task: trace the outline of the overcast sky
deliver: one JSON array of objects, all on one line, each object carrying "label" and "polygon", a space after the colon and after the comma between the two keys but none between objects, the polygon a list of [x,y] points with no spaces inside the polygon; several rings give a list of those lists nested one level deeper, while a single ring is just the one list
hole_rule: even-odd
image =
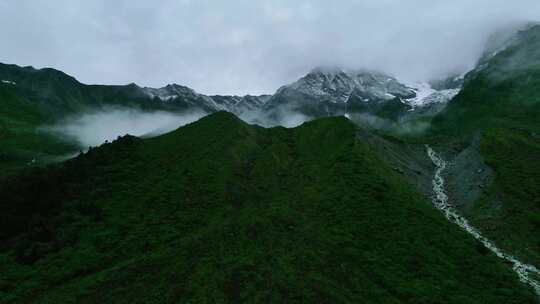
[{"label": "overcast sky", "polygon": [[123,84],[134,82],[140,85],[159,87],[172,82],[189,86],[202,93],[239,94],[272,93],[280,86],[297,78],[317,66],[335,66],[378,69],[409,80],[420,80],[466,69],[476,62],[489,33],[506,24],[523,20],[540,20],[540,0],[336,0],[332,1],[270,0],[182,0],[144,1],[128,0],[0,0],[0,62],[39,67],[54,67],[74,76],[84,83]]}]

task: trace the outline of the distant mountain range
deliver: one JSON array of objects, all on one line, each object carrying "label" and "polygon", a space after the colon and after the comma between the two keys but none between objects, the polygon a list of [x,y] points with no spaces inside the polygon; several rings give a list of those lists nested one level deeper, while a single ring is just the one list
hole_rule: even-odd
[{"label": "distant mountain range", "polygon": [[428,107],[434,104],[444,104],[458,93],[460,77],[453,77],[454,82],[440,82],[444,84],[449,83],[451,87],[443,86],[433,89],[429,83],[423,83],[412,86],[401,83],[393,77],[379,72],[367,71],[345,71],[335,68],[316,68],[305,76],[293,83],[282,87],[273,95],[249,96],[228,96],[200,94],[187,87],[176,84],[171,84],[161,88],[140,87],[134,84],[122,86],[92,85],[82,84],[72,77],[54,69],[37,69],[12,65],[0,64],[0,78],[2,87],[13,90],[23,97],[48,119],[53,119],[82,111],[100,108],[107,105],[134,106],[145,110],[190,111],[200,111],[211,113],[224,110],[235,114],[249,121],[267,126],[280,124],[284,117],[290,112],[303,115],[310,119],[332,116],[352,116],[365,113],[395,120],[403,119],[419,108]]}]

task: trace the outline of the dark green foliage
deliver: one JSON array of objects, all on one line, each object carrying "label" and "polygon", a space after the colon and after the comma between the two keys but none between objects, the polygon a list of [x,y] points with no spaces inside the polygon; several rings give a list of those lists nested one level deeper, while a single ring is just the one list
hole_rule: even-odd
[{"label": "dark green foliage", "polygon": [[3,186],[0,192],[2,214],[19,228],[5,234],[0,259],[0,302],[77,303],[207,303],[272,302],[327,303],[535,303],[535,297],[499,259],[479,248],[478,243],[457,227],[449,223],[397,173],[384,163],[369,146],[357,140],[355,127],[343,118],[322,119],[291,129],[278,128],[266,129],[247,125],[230,114],[220,112],[160,137],[144,140],[126,137],[94,149],[68,162],[32,172]]},{"label": "dark green foliage", "polygon": [[[106,105],[111,106],[137,107],[144,109],[163,109],[159,103],[154,102],[148,97],[141,93],[140,88],[133,84],[123,86],[87,85],[80,83],[74,78],[60,71],[48,68],[42,69],[35,69],[31,67],[22,68],[15,65],[0,64],[0,79],[8,79],[17,85],[5,84],[0,84],[0,88],[7,88],[16,91],[17,98],[24,98],[34,111],[41,114],[41,121],[50,122],[70,114],[79,113],[85,110],[94,110]],[[0,104],[14,102],[9,98],[0,98]],[[20,115],[20,111],[14,114]]]},{"label": "dark green foliage", "polygon": [[0,173],[0,179],[28,165],[35,158],[45,159],[51,155],[61,155],[75,148],[73,146],[62,142],[55,138],[39,132],[36,127],[44,121],[43,115],[35,108],[30,100],[26,99],[19,94],[17,87],[7,84],[0,84],[0,166],[2,169]]},{"label": "dark green foliage", "polygon": [[469,211],[468,214],[472,221],[479,226],[484,228],[485,234],[504,248],[537,266],[540,262],[540,138],[536,133],[517,130],[499,129],[494,129],[485,133],[482,140],[481,151],[486,158],[486,163],[495,170],[496,176],[495,182],[484,192],[484,196],[475,204],[475,208]]}]

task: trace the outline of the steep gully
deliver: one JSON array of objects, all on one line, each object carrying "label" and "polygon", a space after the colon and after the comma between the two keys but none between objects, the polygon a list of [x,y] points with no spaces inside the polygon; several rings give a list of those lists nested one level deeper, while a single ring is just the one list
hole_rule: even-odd
[{"label": "steep gully", "polygon": [[514,271],[519,277],[520,281],[531,286],[536,292],[540,300],[540,270],[534,266],[522,263],[513,256],[504,252],[491,241],[485,237],[463,217],[459,215],[456,209],[450,204],[445,188],[445,181],[443,175],[448,163],[430,147],[426,146],[427,153],[436,168],[432,183],[434,195],[433,200],[435,207],[441,211],[449,221],[459,226],[470,234],[498,257],[511,264]]}]

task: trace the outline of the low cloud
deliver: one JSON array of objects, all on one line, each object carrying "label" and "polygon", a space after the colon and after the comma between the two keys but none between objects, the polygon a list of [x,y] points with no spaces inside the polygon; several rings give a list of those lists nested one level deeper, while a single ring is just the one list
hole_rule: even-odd
[{"label": "low cloud", "polygon": [[284,127],[289,128],[293,128],[298,126],[308,121],[312,120],[314,119],[310,117],[297,112],[290,112],[282,117],[278,124]]},{"label": "low cloud", "polygon": [[160,135],[166,133],[186,124],[193,122],[203,117],[207,113],[199,112],[174,113],[161,111],[145,112],[140,110],[124,108],[109,108],[103,110],[83,114],[71,117],[52,125],[42,127],[41,130],[58,136],[70,141],[75,141],[81,148],[85,149],[91,146],[97,146],[107,141],[111,141],[120,136],[128,134],[141,137],[148,137]]},{"label": "low cloud", "polygon": [[281,126],[287,128],[293,128],[298,126],[315,118],[308,116],[296,111],[288,109],[281,109],[271,115],[267,115],[261,111],[252,111],[243,113],[238,117],[248,123],[253,124],[259,125],[266,128]]},{"label": "low cloud", "polygon": [[[52,125],[42,126],[39,130],[63,139],[68,142],[74,142],[82,149],[101,145],[107,141],[111,142],[118,137],[127,134],[140,137],[154,137],[167,133],[187,124],[196,121],[209,114],[201,111],[188,111],[181,113],[177,113],[162,111],[155,111],[149,112],[136,109],[120,107],[109,107],[102,110],[98,110],[69,117]],[[267,128],[278,126],[293,128],[313,119],[300,113],[291,111],[280,111],[279,119],[271,119],[258,111],[240,114],[241,119],[251,124],[256,124]]]},{"label": "low cloud", "polygon": [[357,124],[361,126],[375,129],[382,130],[395,134],[404,135],[414,135],[421,134],[428,130],[431,125],[429,122],[414,119],[409,121],[393,121],[388,119],[382,118],[378,116],[366,113],[352,113],[354,114],[349,114],[350,120]]}]

